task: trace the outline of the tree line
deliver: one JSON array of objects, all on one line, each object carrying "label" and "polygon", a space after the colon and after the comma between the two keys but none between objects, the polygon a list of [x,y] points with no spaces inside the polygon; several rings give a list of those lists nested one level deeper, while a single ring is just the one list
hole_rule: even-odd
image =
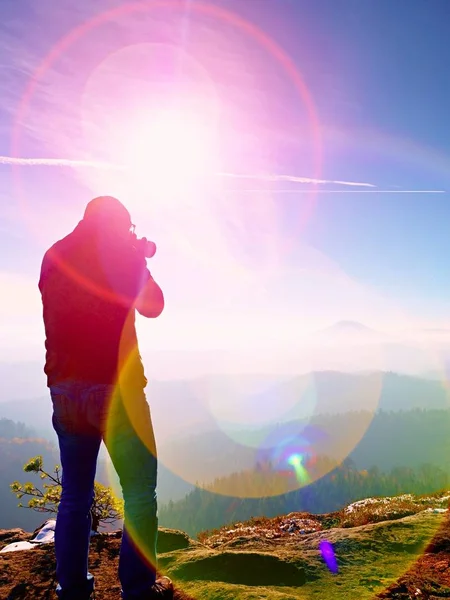
[{"label": "tree line", "polygon": [[359,470],[351,459],[346,459],[343,463],[318,480],[285,494],[259,497],[232,497],[216,491],[237,489],[245,490],[245,484],[254,493],[255,471],[245,471],[233,474],[226,478],[218,478],[207,490],[197,487],[182,500],[177,502],[170,502],[159,508],[159,521],[162,526],[185,530],[190,536],[195,536],[202,531],[216,528],[231,523],[261,516],[272,517],[293,512],[305,512],[320,514],[337,511],[351,503],[369,497],[393,496],[404,493],[422,495],[450,489],[450,473],[437,466],[425,463],[415,467],[396,467],[387,472],[382,472],[376,465],[367,470]]}]

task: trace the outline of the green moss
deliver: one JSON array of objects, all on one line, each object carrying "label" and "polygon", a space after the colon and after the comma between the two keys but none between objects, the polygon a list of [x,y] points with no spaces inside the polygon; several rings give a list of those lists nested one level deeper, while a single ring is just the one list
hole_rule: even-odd
[{"label": "green moss", "polygon": [[[167,565],[167,572],[181,589],[197,600],[330,600],[371,600],[388,587],[407,571],[421,554],[443,521],[443,516],[425,512],[401,519],[352,528],[335,528],[310,534],[280,545],[267,547],[267,543],[261,540],[259,549],[252,541],[251,551],[245,551],[242,545],[236,550],[228,548],[223,550],[198,547],[193,550],[182,550],[172,553]],[[335,575],[329,572],[319,552],[319,544],[321,539],[328,539],[334,546],[340,571]],[[447,597],[446,591],[441,588],[439,593]]]}]

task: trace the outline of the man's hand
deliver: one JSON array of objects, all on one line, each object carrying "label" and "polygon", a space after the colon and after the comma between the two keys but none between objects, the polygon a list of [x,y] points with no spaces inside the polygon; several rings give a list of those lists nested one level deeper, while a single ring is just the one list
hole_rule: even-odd
[{"label": "man's hand", "polygon": [[142,289],[135,304],[135,307],[142,316],[149,318],[156,318],[161,314],[164,308],[164,298],[162,290],[150,275],[148,280]]}]

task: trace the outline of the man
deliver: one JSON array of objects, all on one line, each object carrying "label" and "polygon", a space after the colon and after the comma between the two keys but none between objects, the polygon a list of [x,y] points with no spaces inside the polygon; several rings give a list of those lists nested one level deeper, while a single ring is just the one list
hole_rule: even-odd
[{"label": "man", "polygon": [[45,370],[53,404],[53,425],[58,437],[62,469],[62,491],[55,532],[55,545],[57,565],[57,595],[62,600],[87,600],[93,597],[94,577],[87,571],[91,521],[90,509],[93,500],[96,465],[100,444],[104,441],[120,479],[125,505],[125,516],[119,561],[119,573],[123,600],[147,600],[173,597],[172,582],[167,578],[156,579],[157,506],[156,499],[157,457],[150,413],[144,390],[147,383],[139,353],[135,325],[135,308],[146,318],[158,318],[164,307],[164,296],[146,266],[146,240],[137,240],[128,210],[115,197],[98,197],[88,203],[83,218],[72,233],[54,244],[44,255],[39,285],[42,297],[46,340],[46,357]]}]

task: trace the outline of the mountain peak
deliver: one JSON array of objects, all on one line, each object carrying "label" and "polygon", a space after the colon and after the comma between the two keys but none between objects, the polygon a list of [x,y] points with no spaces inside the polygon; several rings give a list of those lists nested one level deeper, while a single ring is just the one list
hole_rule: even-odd
[{"label": "mountain peak", "polygon": [[343,330],[367,332],[373,332],[374,330],[363,324],[361,322],[349,320],[342,320],[337,322],[328,329],[335,330],[340,329],[338,330]]},{"label": "mountain peak", "polygon": [[360,322],[351,320],[341,320],[328,327],[321,330],[317,333],[324,335],[341,336],[371,337],[380,335],[376,331]]},{"label": "mountain peak", "polygon": [[315,339],[321,342],[333,344],[337,343],[342,344],[350,344],[382,343],[387,339],[384,334],[373,329],[360,322],[351,320],[341,320],[326,328],[317,331],[315,335]]}]

